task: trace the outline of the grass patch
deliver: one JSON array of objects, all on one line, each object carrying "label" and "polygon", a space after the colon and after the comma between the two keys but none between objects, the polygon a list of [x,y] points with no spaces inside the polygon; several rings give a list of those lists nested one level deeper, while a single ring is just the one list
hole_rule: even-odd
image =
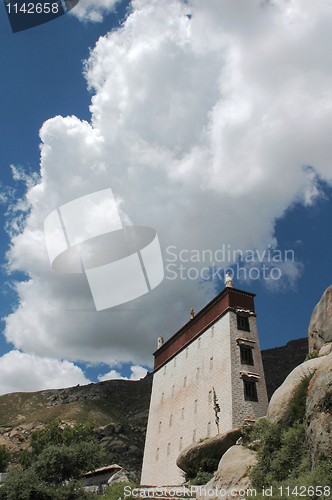
[{"label": "grass patch", "polygon": [[207,457],[206,458],[193,460],[191,461],[190,466],[185,474],[185,479],[186,481],[190,480],[190,484],[195,485],[200,485],[205,484],[213,477],[213,473],[217,470],[220,459],[215,459]]},{"label": "grass patch", "polygon": [[259,440],[257,455],[258,463],[250,469],[251,486],[257,490],[257,500],[266,499],[266,495],[262,494],[263,489],[272,488],[272,497],[281,500],[288,500],[297,496],[306,499],[331,498],[332,492],[332,461],[331,456],[321,463],[316,468],[312,469],[309,451],[305,437],[305,406],[308,387],[313,374],[309,374],[301,381],[289,405],[286,420],[281,424],[275,424],[262,419],[254,426],[245,430],[244,437],[244,444],[246,445],[255,440]]},{"label": "grass patch", "polygon": [[138,487],[134,483],[128,482],[122,482],[120,483],[116,483],[108,487],[104,494],[101,498],[105,500],[123,500],[125,499],[130,500],[134,499],[130,493],[133,489]]}]

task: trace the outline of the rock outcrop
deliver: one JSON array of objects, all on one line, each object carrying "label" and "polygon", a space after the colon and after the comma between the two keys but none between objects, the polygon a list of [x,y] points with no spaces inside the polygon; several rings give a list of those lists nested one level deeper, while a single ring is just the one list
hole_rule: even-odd
[{"label": "rock outcrop", "polygon": [[321,359],[323,360],[312,379],[308,389],[306,407],[306,438],[309,446],[312,462],[315,467],[321,459],[331,457],[332,453],[332,352],[331,354]]},{"label": "rock outcrop", "polygon": [[21,425],[13,427],[0,427],[0,445],[4,445],[13,456],[14,460],[22,450],[28,449],[30,436],[32,430],[40,430],[45,427],[42,425],[37,425],[35,428],[33,424],[26,425]]},{"label": "rock outcrop", "polygon": [[331,353],[332,351],[332,342],[325,344],[320,348],[318,356],[325,356]]},{"label": "rock outcrop", "polygon": [[138,475],[140,472],[141,464],[143,453],[143,447],[140,440],[135,442],[135,434],[133,438],[132,433],[128,433],[127,429],[121,424],[110,423],[107,426],[95,429],[95,436],[98,440],[102,448],[106,454],[108,463],[119,463],[127,469],[135,471]]},{"label": "rock outcrop", "polygon": [[267,418],[271,422],[278,423],[283,421],[287,418],[288,406],[294,396],[296,389],[303,378],[313,373],[322,363],[325,357],[319,357],[317,358],[311,359],[303,363],[294,369],[288,376],[281,386],[276,390],[271,399],[268,407]]},{"label": "rock outcrop", "polygon": [[17,462],[18,454],[28,447],[31,431],[44,428],[46,423],[57,418],[68,424],[72,425],[81,420],[94,419],[96,427],[95,435],[106,454],[107,463],[117,462],[127,470],[133,470],[140,477],[152,382],[152,375],[148,374],[145,378],[138,381],[116,380],[103,381],[99,383],[54,390],[46,390],[33,393],[14,393],[0,396],[0,443],[6,446],[13,455],[13,463]]},{"label": "rock outcrop", "polygon": [[186,472],[192,471],[196,466],[197,470],[203,459],[208,458],[214,460],[219,460],[228,449],[235,444],[238,439],[242,436],[242,427],[238,426],[225,433],[217,435],[213,437],[205,439],[200,442],[195,442],[183,450],[177,459],[177,466]]},{"label": "rock outcrop", "polygon": [[121,470],[117,472],[108,480],[108,484],[109,486],[116,483],[127,482],[135,483],[136,485],[139,481],[138,478],[135,474],[135,473],[128,471],[124,469],[121,469]]},{"label": "rock outcrop", "polygon": [[226,453],[222,457],[219,463],[218,470],[215,475],[206,485],[201,488],[205,490],[205,493],[196,495],[197,500],[205,500],[209,498],[221,498],[224,500],[244,498],[243,491],[246,491],[251,488],[248,470],[248,467],[255,465],[257,461],[255,452],[241,446],[235,445],[228,449]]},{"label": "rock outcrop", "polygon": [[321,348],[325,342],[332,342],[332,284],[325,291],[319,302],[315,307],[312,314],[308,330],[309,344],[309,352],[312,352]]}]

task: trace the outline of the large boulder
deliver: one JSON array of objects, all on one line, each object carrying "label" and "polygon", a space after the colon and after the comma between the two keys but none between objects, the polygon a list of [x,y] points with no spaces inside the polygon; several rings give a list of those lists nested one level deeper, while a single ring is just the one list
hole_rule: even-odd
[{"label": "large boulder", "polygon": [[293,398],[296,390],[299,384],[303,378],[313,373],[321,365],[325,358],[326,357],[317,357],[309,360],[296,367],[287,377],[283,383],[274,393],[269,404],[266,419],[272,422],[277,423],[285,421],[287,417],[288,407],[290,402]]},{"label": "large boulder", "polygon": [[224,500],[243,498],[247,496],[252,496],[246,491],[251,489],[248,467],[255,465],[257,463],[256,452],[248,449],[242,446],[235,445],[228,449],[226,453],[222,457],[219,463],[218,469],[214,477],[204,486],[199,489],[196,496],[197,500],[205,500],[218,497]]},{"label": "large boulder", "polygon": [[135,473],[131,471],[128,471],[124,469],[122,469],[117,472],[108,480],[108,484],[109,486],[115,484],[115,483],[128,482],[138,483],[138,479]]},{"label": "large boulder", "polygon": [[315,307],[312,314],[308,330],[309,344],[309,352],[320,349],[325,342],[332,342],[332,285],[325,290],[325,291],[319,302]]},{"label": "large boulder", "polygon": [[202,460],[206,458],[220,460],[222,456],[231,446],[235,445],[236,441],[242,436],[243,427],[239,426],[230,430],[225,433],[216,435],[216,436],[206,439],[200,442],[195,442],[183,450],[177,459],[177,466],[186,472],[198,469]]},{"label": "large boulder", "polygon": [[321,347],[319,351],[318,356],[325,356],[331,353],[332,351],[332,342],[325,344]]},{"label": "large boulder", "polygon": [[306,405],[306,437],[310,452],[313,465],[315,466],[324,458],[331,457],[332,453],[332,352],[327,356],[322,358],[322,362],[320,366],[317,370],[311,381],[308,389]]}]

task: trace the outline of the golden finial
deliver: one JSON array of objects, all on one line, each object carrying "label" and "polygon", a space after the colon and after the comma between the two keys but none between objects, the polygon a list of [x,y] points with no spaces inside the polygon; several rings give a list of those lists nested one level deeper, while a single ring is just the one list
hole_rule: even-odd
[{"label": "golden finial", "polygon": [[191,318],[189,319],[193,319],[195,315],[193,307],[192,307],[190,312],[191,316]]}]

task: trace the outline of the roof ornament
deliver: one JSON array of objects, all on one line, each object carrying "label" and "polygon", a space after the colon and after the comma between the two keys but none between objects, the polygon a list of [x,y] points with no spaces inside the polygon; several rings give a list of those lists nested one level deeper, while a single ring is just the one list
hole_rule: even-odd
[{"label": "roof ornament", "polygon": [[195,314],[194,311],[193,307],[192,307],[190,312],[191,316],[190,320],[191,318],[191,320],[194,319]]},{"label": "roof ornament", "polygon": [[228,287],[234,288],[233,277],[231,273],[229,272],[227,272],[225,278],[225,286]]},{"label": "roof ornament", "polygon": [[158,339],[158,349],[164,344],[164,340],[162,336],[159,336]]}]

